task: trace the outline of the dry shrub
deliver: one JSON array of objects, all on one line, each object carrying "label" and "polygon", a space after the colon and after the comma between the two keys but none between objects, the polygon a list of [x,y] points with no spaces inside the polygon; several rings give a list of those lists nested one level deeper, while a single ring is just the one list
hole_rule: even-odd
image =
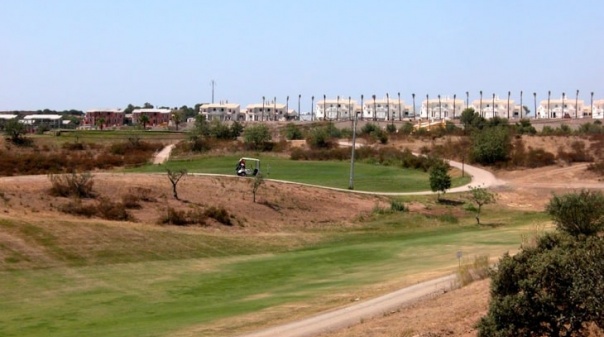
[{"label": "dry shrub", "polygon": [[458,278],[458,281],[461,286],[465,286],[477,280],[485,279],[490,276],[492,270],[489,263],[489,259],[488,255],[480,255],[475,257],[473,262],[469,263],[465,262],[460,266],[457,274]]},{"label": "dry shrub", "polygon": [[604,176],[604,160],[599,160],[599,161],[589,164],[587,168],[588,170],[593,172],[601,176]]},{"label": "dry shrub", "polygon": [[577,140],[571,143],[570,148],[571,146],[571,152],[564,151],[563,147],[559,147],[557,155],[558,159],[570,164],[574,162],[593,162],[594,158],[589,154],[587,150],[584,142]]},{"label": "dry shrub", "polygon": [[80,216],[84,216],[90,218],[96,214],[96,208],[89,205],[84,205],[80,198],[75,198],[65,204],[58,207],[59,210],[64,213]]},{"label": "dry shrub", "polygon": [[114,202],[107,198],[101,198],[96,206],[96,216],[105,219],[109,220],[122,221],[126,221],[133,220],[133,218],[129,212],[126,209],[125,205],[121,202]]},{"label": "dry shrub", "polygon": [[164,224],[180,226],[197,225],[205,225],[207,217],[203,212],[197,209],[193,210],[185,211],[175,209],[171,207],[167,207],[166,212],[162,215],[158,221],[159,224]]},{"label": "dry shrub", "polygon": [[80,173],[81,174],[75,173],[56,175],[50,174],[48,177],[51,183],[50,194],[54,196],[84,198],[94,198],[93,186],[94,184],[93,175],[88,172]]},{"label": "dry shrub", "polygon": [[210,218],[212,218],[222,224],[228,226],[232,226],[233,224],[231,220],[231,216],[229,214],[227,210],[222,207],[217,208],[217,207],[212,206],[207,209],[204,213],[204,215]]}]

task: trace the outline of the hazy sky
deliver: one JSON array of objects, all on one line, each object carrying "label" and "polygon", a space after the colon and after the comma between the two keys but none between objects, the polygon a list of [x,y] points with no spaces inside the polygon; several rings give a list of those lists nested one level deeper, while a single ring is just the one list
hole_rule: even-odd
[{"label": "hazy sky", "polygon": [[524,90],[524,104],[532,108],[532,92],[541,101],[550,89],[554,98],[564,92],[573,99],[578,88],[581,99],[589,102],[591,90],[599,100],[604,98],[604,1],[598,0],[375,0],[371,1],[331,0],[0,0],[0,110],[113,108],[149,102],[157,106],[179,106],[211,101],[211,80],[216,80],[215,101],[226,100],[245,105],[262,101],[262,96],[282,102],[290,95],[290,107],[297,108],[298,94],[302,95],[302,111],[310,111],[310,97],[351,97],[359,102],[361,94],[396,97],[397,93],[410,105],[412,92],[419,98],[456,95],[463,98],[468,90],[471,100],[478,99],[480,89],[487,98],[494,93],[504,98],[509,90],[518,104],[520,90]]}]

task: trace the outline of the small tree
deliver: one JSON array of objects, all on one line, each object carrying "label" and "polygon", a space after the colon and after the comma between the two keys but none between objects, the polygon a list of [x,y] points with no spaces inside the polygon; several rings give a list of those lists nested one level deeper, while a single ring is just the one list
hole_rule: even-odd
[{"label": "small tree", "polygon": [[269,130],[267,126],[263,124],[256,125],[245,127],[243,134],[244,142],[252,149],[256,150],[260,150],[264,149],[266,145],[272,138]]},{"label": "small tree", "polygon": [[501,126],[494,127],[487,127],[479,131],[475,131],[472,136],[472,150],[471,154],[474,161],[484,165],[497,164],[495,163],[506,161],[512,149],[510,136],[507,127]]},{"label": "small tree", "polygon": [[604,230],[604,195],[600,192],[595,192],[584,190],[580,192],[568,194],[561,196],[554,195],[547,206],[546,210],[553,220],[559,230],[574,236],[582,235],[592,235]]},{"label": "small tree", "polygon": [[187,174],[187,170],[185,169],[181,169],[177,171],[172,171],[171,169],[167,169],[166,168],[168,177],[172,185],[174,199],[180,200],[179,199],[177,192],[177,185],[178,183],[181,179],[183,177]]},{"label": "small tree", "polygon": [[25,137],[26,131],[26,125],[22,123],[16,118],[12,118],[7,121],[4,126],[4,132],[7,136],[10,141],[14,144],[20,145],[26,143],[27,141]]},{"label": "small tree", "polygon": [[441,160],[431,167],[430,172],[430,178],[429,176],[431,190],[434,192],[438,192],[437,196],[437,200],[440,201],[440,193],[446,193],[446,190],[451,187],[451,177],[448,175],[449,165],[445,162]]},{"label": "small tree", "polygon": [[303,139],[303,135],[301,130],[300,129],[296,124],[292,123],[288,123],[285,128],[284,133],[286,139],[289,140],[298,140]]},{"label": "small tree", "polygon": [[142,114],[139,119],[139,124],[140,122],[143,126],[143,129],[146,129],[146,126],[149,122],[149,118],[146,114]]},{"label": "small tree", "polygon": [[496,194],[493,193],[482,187],[476,186],[477,187],[469,186],[471,194],[470,197],[472,202],[477,206],[476,210],[476,214],[475,219],[476,217],[477,224],[480,224],[480,220],[481,210],[482,206],[496,202]]},{"label": "small tree", "polygon": [[253,200],[254,204],[256,201],[256,196],[258,189],[265,183],[262,173],[258,173],[254,178],[252,182],[252,186]]}]

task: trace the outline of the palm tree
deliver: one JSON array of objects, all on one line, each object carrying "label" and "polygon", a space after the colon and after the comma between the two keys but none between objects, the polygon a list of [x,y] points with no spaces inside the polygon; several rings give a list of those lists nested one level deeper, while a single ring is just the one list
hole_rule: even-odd
[{"label": "palm tree", "polygon": [[376,95],[374,95],[376,94],[372,95],[374,107],[373,112],[373,121],[377,121],[377,117],[376,112],[377,114],[376,105]]},{"label": "palm tree", "polygon": [[399,121],[402,121],[401,107],[400,92],[397,93],[398,97],[398,103]]},{"label": "palm tree", "polygon": [[143,124],[143,128],[145,131],[147,123],[149,123],[149,119],[148,115],[144,114],[142,114],[139,119],[139,123],[141,123]]},{"label": "palm tree", "polygon": [[412,93],[413,107],[413,117],[415,121],[416,118],[416,114],[415,99],[415,93]]},{"label": "palm tree", "polygon": [[479,90],[480,98],[479,113],[481,117],[485,117],[483,116],[482,101],[482,96],[483,94],[482,89],[480,92]]},{"label": "palm tree", "polygon": [[364,102],[363,104],[364,95],[361,95],[361,117],[362,121],[364,117]]},{"label": "palm tree", "polygon": [[339,100],[340,100],[340,96],[338,94],[336,104],[336,121],[339,120],[340,105]]},{"label": "palm tree", "polygon": [[437,96],[438,97],[439,111],[439,120],[442,120],[442,114],[441,97],[439,93]]},{"label": "palm tree", "polygon": [[300,118],[301,113],[300,108],[301,110],[300,106],[301,94],[299,94],[298,97],[298,121]]},{"label": "palm tree", "polygon": [[323,108],[323,114],[324,118],[322,119],[326,120],[327,116],[326,107],[326,96],[324,93]]},{"label": "palm tree", "polygon": [[[496,116],[495,111],[495,93],[493,93],[492,96],[492,111],[493,111],[492,115],[494,115],[491,117],[495,117]],[[498,118],[498,114],[497,112],[497,116]]]},{"label": "palm tree", "polygon": [[427,118],[429,121],[431,112],[430,109],[429,98],[429,94],[426,94],[426,110]]},{"label": "palm tree", "polygon": [[289,101],[289,96],[286,96],[286,105],[285,116],[287,116],[289,112],[289,105],[288,107]]},{"label": "palm tree", "polygon": [[[389,120],[391,116],[389,104],[389,95],[390,94],[386,93],[387,103],[387,118],[389,118]],[[392,120],[391,120],[393,125],[393,118]]]},{"label": "palm tree", "polygon": [[533,92],[534,100],[534,106],[535,118],[537,118],[537,111],[536,96],[536,92]]},{"label": "palm tree", "polygon": [[522,119],[523,111],[524,110],[523,103],[523,91],[520,91],[520,119]]},{"label": "palm tree", "polygon": [[510,116],[510,98],[511,92],[509,91],[508,90],[507,106],[507,117],[509,120]]},{"label": "palm tree", "polygon": [[456,107],[456,94],[454,94],[453,97],[454,98],[453,103],[453,119],[455,119]]},{"label": "palm tree", "polygon": [[349,95],[348,104],[348,114],[350,120],[351,117],[351,98]]},{"label": "palm tree", "polygon": [[314,111],[314,96],[311,96],[311,121],[314,121],[315,120]]},{"label": "palm tree", "polygon": [[274,97],[273,104],[273,118],[270,120],[276,120],[276,111],[277,113],[276,104],[276,97]]},{"label": "palm tree", "polygon": [[564,109],[565,105],[564,107],[565,101],[565,92],[562,92],[562,99],[561,110],[562,110],[561,114],[561,118],[563,118],[565,116]]},{"label": "palm tree", "polygon": [[548,90],[548,95],[547,110],[548,108],[547,118],[551,118],[551,108],[550,101],[551,95],[551,91]]},{"label": "palm tree", "polygon": [[577,88],[576,92],[575,109],[575,119],[579,118],[578,117],[578,99],[579,91]]},{"label": "palm tree", "polygon": [[262,105],[261,117],[261,121],[264,121],[264,117],[265,103],[265,96],[262,96],[263,106]]},{"label": "palm tree", "polygon": [[469,105],[469,91],[466,91],[466,108],[467,108],[471,107]]},{"label": "palm tree", "polygon": [[593,99],[594,93],[592,90],[591,95],[590,109],[590,113],[593,119]]}]

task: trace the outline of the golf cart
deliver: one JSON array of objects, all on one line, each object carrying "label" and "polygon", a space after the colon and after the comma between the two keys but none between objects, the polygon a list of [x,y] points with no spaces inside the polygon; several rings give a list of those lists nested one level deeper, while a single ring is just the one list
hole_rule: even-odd
[{"label": "golf cart", "polygon": [[236,174],[239,176],[256,176],[260,171],[260,160],[255,158],[241,157],[236,167]]}]

